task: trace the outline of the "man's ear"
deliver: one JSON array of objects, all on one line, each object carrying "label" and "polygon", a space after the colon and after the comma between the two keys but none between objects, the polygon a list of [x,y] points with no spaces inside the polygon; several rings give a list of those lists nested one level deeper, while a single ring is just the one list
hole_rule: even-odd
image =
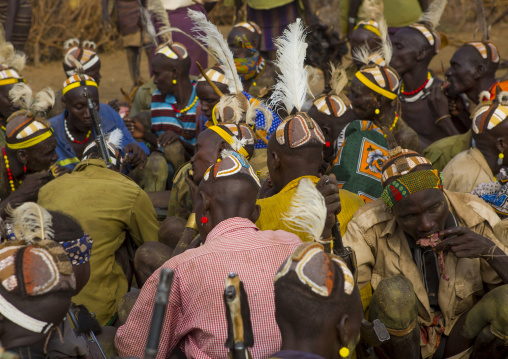
[{"label": "man's ear", "polygon": [[67,109],[67,102],[65,96],[65,95],[61,97],[61,103],[64,108]]},{"label": "man's ear", "polygon": [[201,195],[202,215],[208,217],[210,221],[210,197],[204,192],[200,190],[199,193],[200,197]]},{"label": "man's ear", "polygon": [[26,150],[21,149],[17,151],[16,155],[19,162],[26,166],[28,159],[28,155],[26,151]]},{"label": "man's ear", "polygon": [[473,78],[476,79],[480,78],[484,76],[486,72],[486,68],[484,64],[482,63],[481,63],[477,65],[475,73],[473,74]]},{"label": "man's ear", "polygon": [[427,49],[423,48],[417,52],[416,59],[417,61],[421,61],[426,58],[427,54]]},{"label": "man's ear", "polygon": [[222,140],[218,147],[218,150],[217,159],[222,159],[221,154],[223,150],[227,150],[230,149],[230,146],[226,141]]},{"label": "man's ear", "polygon": [[348,345],[350,342],[352,338],[352,336],[350,324],[350,319],[348,314],[344,314],[340,321],[336,324],[336,328],[337,338],[339,345],[340,348],[344,347],[348,347]]},{"label": "man's ear", "polygon": [[508,144],[503,137],[500,137],[496,139],[496,146],[497,150],[501,153],[508,152]]},{"label": "man's ear", "polygon": [[271,154],[273,158],[273,169],[278,169],[281,165],[281,160],[278,154],[274,151],[272,151]]},{"label": "man's ear", "polygon": [[254,223],[258,220],[261,212],[261,208],[260,206],[256,204],[254,207],[253,211],[249,218],[249,219]]}]

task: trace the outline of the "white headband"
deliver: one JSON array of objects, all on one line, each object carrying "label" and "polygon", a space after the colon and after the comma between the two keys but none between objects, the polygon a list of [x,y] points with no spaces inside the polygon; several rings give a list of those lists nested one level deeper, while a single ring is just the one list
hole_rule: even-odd
[{"label": "white headband", "polygon": [[5,317],[14,323],[23,328],[33,332],[38,333],[46,334],[53,327],[53,323],[49,323],[38,320],[22,312],[5,299],[4,297],[0,295],[0,313]]}]

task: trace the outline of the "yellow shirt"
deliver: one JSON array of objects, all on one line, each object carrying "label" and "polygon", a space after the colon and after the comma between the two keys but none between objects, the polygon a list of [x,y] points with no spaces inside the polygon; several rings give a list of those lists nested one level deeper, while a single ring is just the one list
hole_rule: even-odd
[{"label": "yellow shirt", "polygon": [[90,259],[91,273],[88,283],[77,296],[73,297],[73,303],[84,304],[90,311],[95,313],[100,324],[104,325],[117,313],[117,304],[128,289],[128,284],[123,270],[115,260],[115,252],[123,245],[127,231],[137,246],[149,241],[157,241],[159,226],[154,208],[147,194],[134,182],[126,176],[106,168],[103,160],[92,159],[78,164],[72,173],[59,177],[42,187],[39,193],[38,203],[47,209],[61,211],[76,218],[93,240],[92,254]]},{"label": "yellow shirt", "polygon": [[[261,208],[261,214],[256,224],[260,230],[282,230],[293,233],[299,236],[302,241],[310,241],[308,235],[302,232],[297,232],[289,228],[281,219],[282,215],[287,212],[291,204],[291,200],[301,178],[309,178],[314,184],[318,184],[319,178],[315,176],[302,176],[292,181],[288,184],[277,194],[269,198],[261,199],[256,202]],[[357,209],[364,204],[363,200],[357,195],[345,190],[340,190],[339,193],[341,204],[341,212],[337,217],[340,224],[340,229],[342,236],[346,231],[347,226]]]}]

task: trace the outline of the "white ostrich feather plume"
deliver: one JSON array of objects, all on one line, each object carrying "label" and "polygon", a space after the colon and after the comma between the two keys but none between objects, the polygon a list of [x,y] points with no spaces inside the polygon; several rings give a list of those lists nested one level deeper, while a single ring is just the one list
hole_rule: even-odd
[{"label": "white ostrich feather plume", "polygon": [[33,202],[27,202],[15,209],[9,208],[8,213],[9,217],[7,221],[12,225],[12,230],[18,240],[24,240],[33,243],[34,241],[47,239],[50,240],[54,238],[54,232],[52,228],[52,216],[46,209]]},{"label": "white ostrich feather plume", "polygon": [[327,213],[325,199],[317,189],[309,178],[302,178],[299,183],[291,202],[291,206],[287,212],[283,215],[283,219],[288,227],[292,230],[299,232],[306,232],[310,238],[315,241],[319,241],[321,237],[325,224]]},{"label": "white ostrich feather plume", "polygon": [[225,39],[216,26],[206,19],[206,16],[202,13],[188,9],[188,16],[194,21],[195,25],[191,30],[200,33],[196,38],[208,45],[210,49],[217,57],[221,63],[221,67],[224,72],[224,74],[229,81],[229,85],[228,86],[230,94],[236,94],[243,91],[243,86],[235,66],[233,55]]},{"label": "white ostrich feather plume", "polygon": [[447,0],[434,0],[429,6],[427,10],[420,16],[419,22],[428,23],[434,30],[438,26],[442,15],[447,4]]},{"label": "white ostrich feather plume", "polygon": [[331,74],[331,78],[330,83],[332,91],[333,94],[338,95],[339,95],[347,84],[348,81],[346,72],[345,71],[341,66],[335,67],[332,62],[331,64],[330,62]]},{"label": "white ostrich feather plume", "polygon": [[264,115],[265,121],[265,127],[264,129],[267,133],[272,125],[273,119],[273,115],[271,111],[260,101],[259,105],[250,104],[249,108],[247,110],[245,123],[250,126],[256,125],[257,110],[259,111]]},{"label": "white ostrich feather plume", "polygon": [[308,73],[304,65],[304,61],[306,56],[307,44],[305,41],[306,31],[301,19],[297,19],[294,23],[290,24],[280,37],[275,40],[277,51],[276,60],[274,63],[279,69],[279,80],[273,88],[274,91],[270,99],[269,106],[275,109],[283,106],[289,115],[293,109],[300,111],[306,99]]},{"label": "white ostrich feather plume", "polygon": [[48,87],[38,92],[33,98],[33,92],[30,86],[24,83],[16,83],[9,92],[9,97],[12,103],[25,110],[30,112],[39,117],[43,117],[50,111],[54,104],[55,100],[55,95],[52,89]]},{"label": "white ostrich feather plume", "polygon": [[70,48],[74,45],[75,46],[79,46],[80,44],[80,43],[79,39],[75,38],[71,38],[65,41],[64,40],[63,46],[64,50],[68,50]]},{"label": "white ostrich feather plume", "polygon": [[239,152],[240,151],[242,147],[246,146],[248,141],[245,139],[239,140],[236,136],[232,136],[233,142],[233,143],[231,146],[235,152]]},{"label": "white ostrich feather plume", "polygon": [[369,63],[369,58],[371,53],[369,48],[367,44],[365,44],[353,50],[352,57],[357,61],[363,64],[368,65]]},{"label": "white ostrich feather plume", "polygon": [[108,138],[107,142],[113,145],[118,149],[120,149],[122,144],[123,136],[121,129],[117,128],[108,134]]}]

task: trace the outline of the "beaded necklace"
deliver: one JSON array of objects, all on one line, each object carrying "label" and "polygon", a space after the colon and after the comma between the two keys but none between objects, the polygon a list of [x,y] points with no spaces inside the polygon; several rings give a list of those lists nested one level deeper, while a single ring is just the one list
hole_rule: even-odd
[{"label": "beaded necklace", "polygon": [[71,141],[78,144],[82,144],[86,143],[89,139],[91,132],[91,130],[89,130],[84,140],[82,141],[78,141],[73,137],[68,129],[66,120],[64,120],[64,124],[65,130],[67,135]]},{"label": "beaded necklace", "polygon": [[199,96],[195,95],[194,101],[188,106],[181,110],[178,110],[172,103],[171,105],[173,109],[177,114],[177,116],[178,116],[191,109],[196,103],[198,99],[198,97]]},{"label": "beaded necklace", "polygon": [[[395,128],[398,121],[399,117],[396,111],[395,113],[395,117],[393,122],[389,128],[389,131],[392,132],[394,128]],[[384,135],[385,139],[387,136],[385,133]]]},{"label": "beaded necklace", "polygon": [[401,93],[406,96],[411,96],[416,94],[422,91],[425,87],[431,78],[431,75],[429,71],[427,77],[427,78],[424,83],[420,87],[413,91],[407,92],[404,91],[404,83],[401,84]]},{"label": "beaded necklace", "polygon": [[[10,186],[11,190],[11,192],[14,192],[16,189],[14,185],[14,177],[10,169],[9,162],[8,158],[5,151],[5,147],[3,147],[2,150],[5,163]],[[18,181],[18,185],[20,185],[22,182],[23,181]]]}]

